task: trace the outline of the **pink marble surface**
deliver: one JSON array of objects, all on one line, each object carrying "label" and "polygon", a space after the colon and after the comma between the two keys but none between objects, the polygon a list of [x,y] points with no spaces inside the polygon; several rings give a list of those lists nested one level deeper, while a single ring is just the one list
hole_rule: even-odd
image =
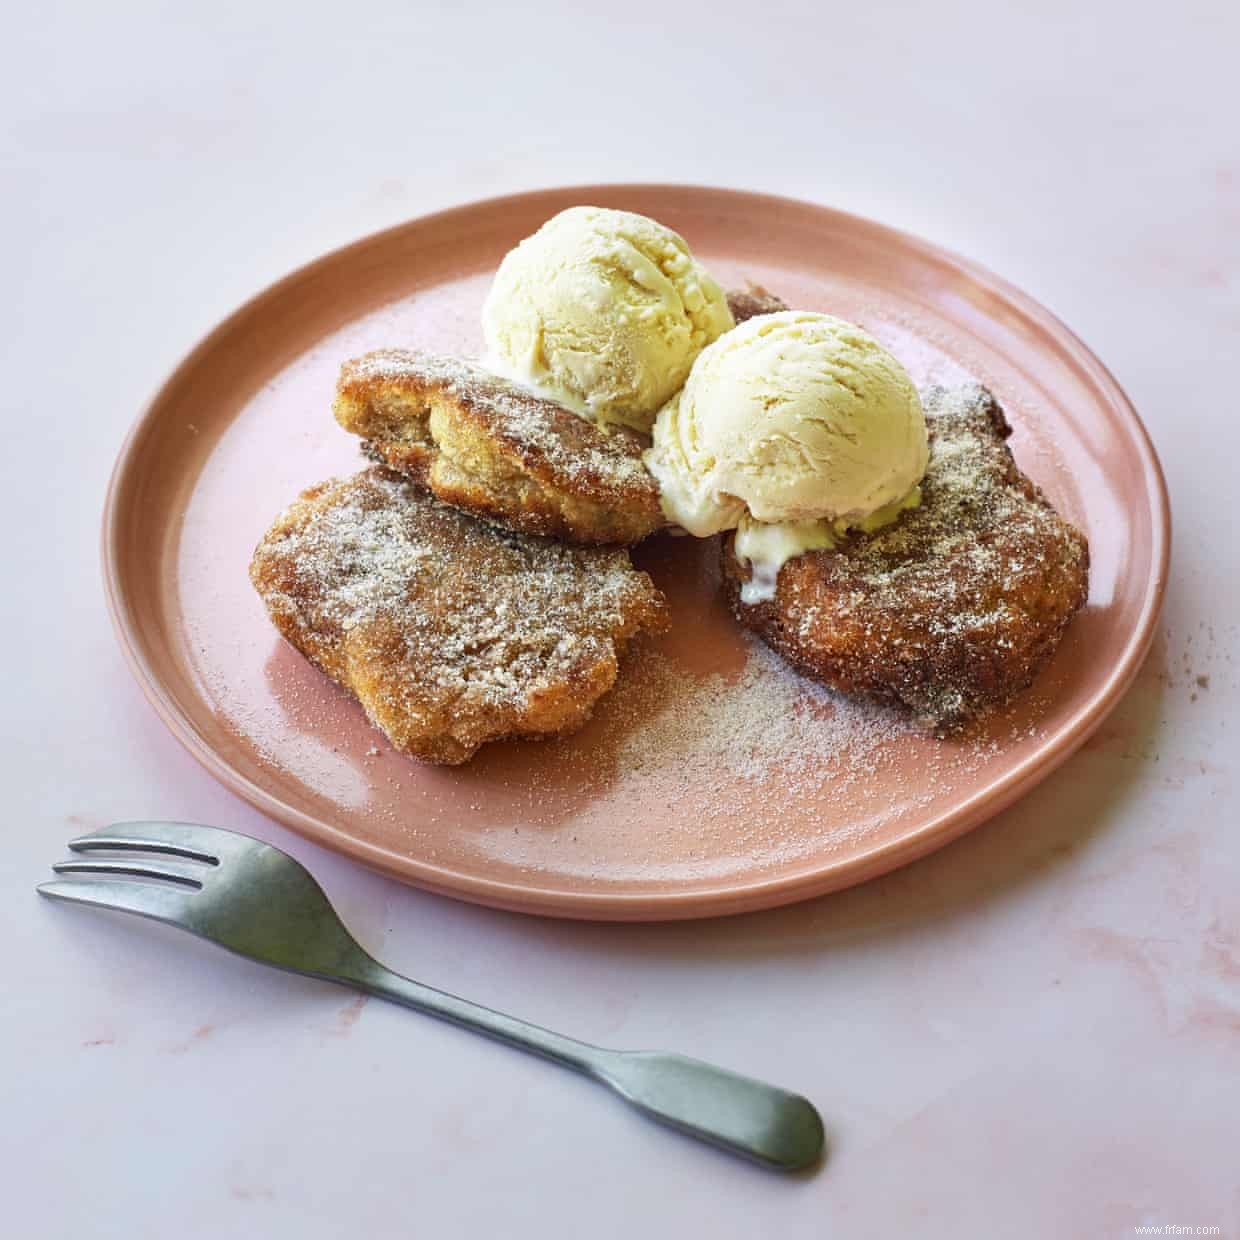
[{"label": "pink marble surface", "polygon": [[[4,456],[7,684],[3,756],[11,824],[0,858],[0,924],[10,947],[0,1037],[0,1145],[7,1233],[20,1236],[559,1235],[1129,1236],[1139,1227],[1211,1228],[1240,1237],[1240,846],[1234,794],[1238,560],[1227,509],[1239,440],[1228,374],[1240,343],[1240,94],[1231,62],[1240,22],[1233,5],[1188,3],[1175,16],[1123,3],[986,5],[948,0],[925,8],[764,4],[760,14],[700,3],[595,18],[547,4],[431,13],[393,4],[355,13],[351,30],[333,8],[213,6],[174,18],[141,4],[26,6],[6,32],[3,321],[11,444]],[[289,836],[213,784],[164,732],[130,681],[112,642],[97,581],[97,516],[111,459],[135,410],[178,355],[238,301],[294,265],[359,234],[451,202],[545,184],[642,178],[731,184],[818,199],[919,233],[995,268],[1060,313],[1118,374],[1164,455],[1177,527],[1163,628],[1135,689],[1086,749],[1020,805],[936,856],[868,886],[800,907],[723,922],[647,927],[558,924],[472,908],[403,888]],[[834,1151],[818,1175],[784,1181],[652,1128],[571,1076],[410,1014],[236,960],[163,928],[39,904],[31,890],[73,832],[142,815],[203,820],[260,834],[310,863],[364,943],[404,972],[593,1040],[679,1049],[805,1090],[824,1110]],[[600,72],[602,48],[624,73]]]}]

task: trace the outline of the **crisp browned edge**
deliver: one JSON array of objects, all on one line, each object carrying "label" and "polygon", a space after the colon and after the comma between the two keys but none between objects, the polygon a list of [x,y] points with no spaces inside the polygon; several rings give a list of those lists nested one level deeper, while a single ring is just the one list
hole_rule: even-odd
[{"label": "crisp browned edge", "polygon": [[[102,569],[105,599],[122,652],[147,699],[176,738],[209,773],[255,807],[292,829],[376,869],[433,891],[502,909],[589,920],[677,920],[744,912],[791,903],[860,883],[930,853],[1004,809],[1073,754],[1105,718],[1135,678],[1152,641],[1167,582],[1171,535],[1171,513],[1165,478],[1147,429],[1115,377],[1070,328],[1028,295],[980,265],[912,235],[832,208],[780,196],[688,185],[637,183],[547,189],[487,199],[419,217],[327,253],[268,286],[224,319],[183,358],[148,401],[123,442],[108,485],[102,521]],[[998,294],[1052,339],[1130,425],[1145,469],[1151,506],[1154,571],[1136,625],[1106,684],[1069,724],[1016,767],[958,807],[935,818],[910,835],[808,873],[723,888],[644,895],[560,891],[473,877],[363,843],[288,805],[232,769],[199,734],[159,683],[124,598],[116,552],[130,461],[148,431],[163,394],[240,319],[322,269],[408,229],[513,204],[547,200],[550,214],[566,201],[605,201],[646,194],[698,194],[833,215],[861,232],[902,245],[937,263],[951,265]]]}]

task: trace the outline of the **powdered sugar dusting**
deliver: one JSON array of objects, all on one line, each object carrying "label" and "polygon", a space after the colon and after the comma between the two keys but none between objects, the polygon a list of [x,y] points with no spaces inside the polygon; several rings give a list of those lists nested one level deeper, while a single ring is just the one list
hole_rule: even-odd
[{"label": "powdered sugar dusting", "polygon": [[[534,872],[547,868],[615,880],[667,878],[709,880],[744,871],[777,869],[863,844],[898,822],[931,810],[945,786],[983,770],[1006,746],[1038,736],[1036,723],[1014,720],[961,741],[930,738],[903,714],[837,694],[799,676],[756,639],[746,639],[744,661],[737,672],[694,675],[679,662],[643,644],[633,654],[624,676],[582,736],[542,746],[518,768],[477,758],[472,768],[493,800],[499,769],[520,772],[510,787],[514,809],[525,815],[519,825],[482,832],[473,841],[484,853]],[[572,779],[586,799],[565,819],[555,809],[565,779]]]},{"label": "powdered sugar dusting", "polygon": [[[879,748],[910,729],[899,716],[869,704],[851,702],[790,672],[777,655],[755,643],[739,677],[733,679],[717,674],[695,681],[684,676],[672,661],[654,654],[627,694],[621,689],[615,711],[620,719],[631,711],[648,710],[647,717],[618,743],[617,762],[624,775],[645,776],[688,771],[697,783],[706,769],[720,777],[762,786],[777,781],[782,788],[800,794],[820,791],[830,783],[837,796],[877,761]],[[717,812],[719,807],[706,804],[703,813]]]},{"label": "powdered sugar dusting", "polygon": [[530,676],[547,677],[571,666],[591,634],[622,626],[627,606],[646,589],[623,551],[573,548],[498,531],[420,497],[406,481],[374,469],[344,482],[324,486],[325,501],[312,508],[301,500],[258,554],[256,564],[275,564],[266,593],[269,605],[290,607],[298,621],[329,642],[346,640],[353,631],[378,623],[396,626],[403,635],[402,655],[423,681],[469,697],[522,698],[530,691]]},{"label": "powdered sugar dusting", "polygon": [[280,631],[309,658],[356,694],[370,716],[398,745],[433,761],[460,762],[487,740],[503,736],[558,731],[566,720],[579,723],[614,674],[616,650],[630,635],[662,620],[663,602],[621,549],[573,548],[498,531],[426,497],[397,475],[371,469],[344,481],[316,485],[282,515],[259,546],[251,566],[253,580]]}]

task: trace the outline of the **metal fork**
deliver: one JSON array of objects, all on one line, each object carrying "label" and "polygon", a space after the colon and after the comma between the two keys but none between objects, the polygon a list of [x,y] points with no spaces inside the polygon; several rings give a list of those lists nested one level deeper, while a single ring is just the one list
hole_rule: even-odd
[{"label": "metal fork", "polygon": [[642,1112],[691,1135],[774,1168],[793,1171],[817,1162],[824,1146],[823,1122],[807,1099],[688,1057],[658,1052],[609,1050],[570,1038],[405,978],[377,962],[352,938],[313,876],[294,858],[255,838],[213,827],[167,822],[132,822],[113,825],[69,842],[74,853],[112,852],[157,854],[157,858],[74,860],[53,865],[55,873],[84,876],[41,884],[38,892],[50,898],[130,912],[177,926],[245,957],[289,971],[337,982],[437,1017],[546,1058],[600,1082]]}]

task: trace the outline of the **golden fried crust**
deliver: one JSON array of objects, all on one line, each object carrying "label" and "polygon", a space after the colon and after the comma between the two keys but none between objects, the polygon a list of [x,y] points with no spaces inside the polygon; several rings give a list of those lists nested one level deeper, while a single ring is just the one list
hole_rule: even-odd
[{"label": "golden fried crust", "polygon": [[731,290],[726,293],[727,303],[737,325],[753,317],[787,310],[791,308],[779,297],[770,293],[763,286],[750,284],[745,290]]},{"label": "golden fried crust", "polygon": [[1056,513],[1039,489],[1018,469],[1004,441],[1011,430],[995,399],[984,388],[932,389],[922,395],[931,442],[921,506],[904,512],[896,523],[870,535],[855,534],[835,549],[806,553],[781,567],[773,601],[742,603],[739,591],[750,570],[735,559],[731,535],[722,549],[725,588],[735,616],[806,674],[836,689],[904,705],[935,730],[947,732],[1026,687],[1057,645],[1071,616],[1084,604],[1088,590],[1088,551],[1085,537]]},{"label": "golden fried crust", "polygon": [[404,473],[445,502],[509,528],[583,544],[633,544],[666,524],[656,483],[641,460],[649,439],[624,427],[605,430],[552,401],[539,398],[469,362],[412,351],[380,350],[344,364],[333,409],[340,425],[364,439],[367,455]]},{"label": "golden fried crust", "polygon": [[547,737],[576,730],[587,721],[597,700],[614,685],[621,650],[638,633],[667,627],[667,603],[646,574],[634,569],[625,549],[574,548],[501,530],[439,503],[392,470],[373,468],[347,479],[312,486],[282,514],[259,544],[250,567],[251,579],[281,634],[306,657],[356,696],[370,718],[398,748],[432,763],[463,763],[485,742],[506,737]]}]

